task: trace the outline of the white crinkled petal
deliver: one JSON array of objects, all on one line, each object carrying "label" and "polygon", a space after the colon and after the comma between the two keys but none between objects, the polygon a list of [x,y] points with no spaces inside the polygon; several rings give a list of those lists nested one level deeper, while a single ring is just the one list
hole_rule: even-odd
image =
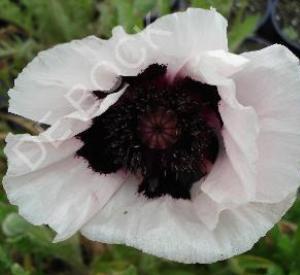
[{"label": "white crinkled petal", "polygon": [[62,117],[67,115],[75,111],[79,108],[83,110],[91,109],[98,100],[89,93],[97,89],[92,80],[92,72],[102,48],[104,42],[96,37],[89,37],[81,40],[77,40],[57,46],[42,52],[30,63],[25,68],[16,79],[14,88],[9,91],[10,100],[9,105],[9,111],[33,120],[48,124],[52,124]]},{"label": "white crinkled petal", "polygon": [[[123,243],[140,249],[148,253],[169,259],[187,263],[210,263],[227,258],[250,249],[282,216],[295,200],[295,193],[278,204],[268,204],[250,203],[228,210],[220,212],[219,222],[214,230],[209,229],[201,219],[201,215],[208,215],[209,211],[216,211],[214,204],[207,203],[208,211],[201,209],[199,214],[197,208],[201,205],[198,201],[175,200],[168,196],[152,200],[147,199],[137,193],[138,182],[134,179],[130,178],[114,196],[112,200],[88,223],[80,230],[87,238],[101,242],[116,243]],[[209,218],[204,222],[213,224],[215,222]]]},{"label": "white crinkled petal", "polygon": [[54,143],[60,143],[72,138],[78,134],[84,131],[90,127],[92,123],[92,119],[103,114],[106,111],[114,104],[118,101],[118,99],[125,93],[125,88],[117,92],[108,94],[103,100],[99,100],[90,114],[90,112],[76,111],[56,121],[53,125],[43,132],[37,137],[26,135],[22,136],[21,142],[28,140],[30,141],[35,140],[39,140],[39,142],[56,144]]},{"label": "white crinkled petal", "polygon": [[108,57],[105,62],[109,62],[111,70],[120,75],[132,76],[147,68],[150,65],[155,63],[160,64],[167,64],[169,73],[174,75],[179,72],[186,63],[200,53],[210,50],[228,50],[226,33],[227,25],[227,20],[214,10],[195,9],[191,8],[184,12],[180,12],[158,18],[155,22],[146,27],[143,31],[133,35],[127,34],[122,27],[116,27],[113,31],[113,36],[104,47]]},{"label": "white crinkled petal", "polygon": [[180,70],[183,65],[188,61],[192,59],[200,53],[210,50],[227,50],[227,34],[226,36],[227,22],[223,17],[213,9],[209,10],[189,8],[186,12],[180,12],[165,16],[158,19],[144,30],[141,34],[148,42],[148,45],[156,52],[156,63],[169,65],[169,70],[175,73]]},{"label": "white crinkled petal", "polygon": [[[254,110],[250,107],[245,107],[240,105],[236,102],[235,104],[230,104],[223,99],[220,104],[219,110],[223,123],[222,136],[226,153],[224,160],[226,162],[223,166],[225,170],[214,168],[208,176],[202,187],[203,192],[207,192],[207,188],[210,188],[209,195],[218,200],[216,195],[221,192],[223,193],[223,197],[220,201],[224,200],[225,201],[243,202],[252,200],[254,198],[256,185],[256,163],[258,156],[257,141],[257,137],[259,133],[259,127],[257,117]],[[233,170],[231,176],[235,175],[238,177],[223,177],[219,178],[219,182],[224,182],[224,187],[220,189],[215,185],[210,187],[210,180],[216,171],[220,176],[223,173],[229,175],[232,168]],[[244,193],[231,192],[239,188],[235,183],[237,180]],[[231,89],[224,92],[232,93]],[[221,98],[223,94],[220,92]]]},{"label": "white crinkled petal", "polygon": [[243,105],[237,100],[235,84],[231,78],[235,73],[242,70],[248,63],[247,58],[242,57],[220,50],[201,53],[186,65],[185,72],[188,76],[190,74],[193,79],[213,85],[217,86],[221,100],[219,104],[219,110],[223,123],[222,134],[223,144],[225,149],[221,151],[218,158],[206,180],[202,183],[201,190],[214,200],[221,203],[226,203],[230,202],[237,203],[243,203],[246,201],[250,201],[254,198],[256,190],[256,161],[258,157],[257,142],[257,137],[259,133],[259,126],[257,116],[253,107]]},{"label": "white crinkled petal", "polygon": [[19,213],[30,222],[38,225],[47,224],[55,230],[58,234],[55,240],[62,240],[69,237],[78,230],[103,207],[124,181],[126,176],[121,173],[106,176],[95,173],[89,168],[87,163],[83,159],[75,157],[75,152],[82,146],[81,142],[74,138],[63,141],[50,141],[41,136],[19,135],[9,135],[6,140],[7,144],[5,150],[8,160],[8,170],[3,182],[4,188],[11,203],[19,206]]},{"label": "white crinkled petal", "polygon": [[58,120],[49,128],[45,131],[41,133],[40,137],[47,141],[58,140],[63,141],[67,139],[71,138],[80,133],[84,131],[90,127],[92,123],[92,119],[101,115],[108,110],[111,106],[117,102],[120,97],[124,94],[126,87],[117,92],[108,94],[103,100],[99,100],[93,109],[92,112],[76,111]]},{"label": "white crinkled petal", "polygon": [[193,58],[188,61],[184,68],[184,74],[196,80],[215,86],[220,85],[224,85],[228,84],[228,77],[241,70],[245,67],[248,62],[248,59],[239,55],[233,54],[223,50],[207,50],[209,51],[197,53]]},{"label": "white crinkled petal", "polygon": [[284,197],[298,189],[300,183],[299,178],[300,156],[300,135],[294,135],[286,134],[271,132],[273,133],[266,133],[262,132],[258,140],[258,143],[260,155],[258,162],[256,197],[255,197],[256,201],[267,202],[276,202],[281,201]]},{"label": "white crinkled petal", "polygon": [[[208,196],[206,193],[199,191],[200,189],[197,185],[201,185],[201,182],[194,184],[192,190],[192,202],[194,211],[198,218],[203,224],[205,227],[212,231],[217,227],[219,220],[220,213],[226,209],[234,209],[240,206],[239,205],[232,202],[226,203],[219,203],[215,200]],[[198,192],[195,193],[196,189]]]},{"label": "white crinkled petal", "polygon": [[[9,111],[33,120],[51,125],[73,113],[79,113],[83,116],[92,116],[98,108],[99,104],[99,100],[91,93],[96,90],[106,91],[114,88],[119,83],[119,75],[130,75],[124,70],[117,70],[114,68],[119,68],[119,60],[114,59],[116,54],[113,49],[120,41],[116,38],[106,41],[93,37],[88,37],[81,40],[75,40],[69,43],[62,44],[40,53],[32,62],[28,64],[15,81],[15,86],[9,92],[10,99],[9,106]],[[136,75],[145,67],[136,67],[134,71],[130,71],[132,75]],[[143,64],[146,68],[149,64]],[[130,48],[133,49],[132,43]]]},{"label": "white crinkled petal", "polygon": [[[112,34],[112,38],[108,40],[104,48],[107,53],[107,57],[103,64],[104,65],[108,62],[111,71],[123,76],[135,76],[152,64],[155,63],[155,54],[143,32],[143,31],[136,34],[127,34],[124,30],[122,26],[118,26],[113,29]],[[100,68],[102,65],[102,63],[100,63]]]},{"label": "white crinkled petal", "polygon": [[[239,175],[236,169],[233,164],[225,150],[222,148],[217,159],[213,166],[213,168],[205,179],[200,187],[201,191],[208,195],[212,199],[216,202],[221,204],[234,203],[243,203],[249,201],[254,192],[252,178],[245,178],[241,179],[242,172],[241,170]],[[233,162],[240,166],[247,168],[245,162],[238,163],[239,159],[235,159]]]},{"label": "white crinkled petal", "polygon": [[63,141],[59,140],[50,140],[42,136],[32,136],[28,134],[18,135],[9,134],[6,138],[6,146],[4,151],[8,159],[8,165],[7,176],[21,176],[32,172],[38,169],[42,169],[50,166],[58,162],[62,161],[66,158],[71,156],[82,147],[82,142],[75,138]]},{"label": "white crinkled petal", "polygon": [[260,201],[273,202],[280,201],[290,193],[295,191],[299,186],[300,144],[300,70],[299,61],[289,50],[279,45],[275,45],[259,51],[250,52],[243,55],[250,61],[243,71],[239,72],[233,77],[236,84],[237,96],[238,100],[243,104],[247,106],[251,106],[256,112],[258,117],[260,128],[260,133],[257,141],[259,154],[256,189],[256,200]]}]

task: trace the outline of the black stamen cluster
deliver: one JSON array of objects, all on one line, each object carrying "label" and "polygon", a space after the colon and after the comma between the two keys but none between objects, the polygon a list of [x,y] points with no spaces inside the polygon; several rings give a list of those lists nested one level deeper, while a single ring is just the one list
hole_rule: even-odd
[{"label": "black stamen cluster", "polygon": [[[153,65],[136,77],[124,77],[123,81],[129,85],[121,98],[102,115],[94,119],[91,128],[78,135],[85,145],[76,153],[87,160],[94,171],[103,174],[113,173],[121,169],[142,176],[143,180],[138,188],[139,192],[150,198],[158,197],[167,194],[173,197],[186,199],[190,198],[190,190],[193,183],[206,175],[207,171],[205,164],[208,161],[213,163],[217,156],[219,145],[216,130],[207,123],[205,114],[208,110],[219,118],[218,109],[219,96],[215,87],[203,84],[188,78],[176,79],[170,83],[166,75],[166,66]],[[146,126],[145,130],[141,125],[148,125],[157,121],[163,121],[164,114],[172,114],[167,118],[171,120],[174,116],[174,122],[165,119],[166,123],[161,126],[156,137]],[[162,146],[154,146],[160,142],[150,144],[142,137],[149,135],[153,138],[160,138],[160,132],[177,138],[164,139]],[[101,92],[96,92],[96,96],[102,97]],[[168,140],[173,141],[167,144]]]}]

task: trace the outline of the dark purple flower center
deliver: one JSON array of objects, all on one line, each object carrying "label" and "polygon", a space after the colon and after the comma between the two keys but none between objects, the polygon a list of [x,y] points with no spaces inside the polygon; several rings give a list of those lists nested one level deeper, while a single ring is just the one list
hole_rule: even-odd
[{"label": "dark purple flower center", "polygon": [[[222,123],[218,110],[218,103],[220,99],[216,87],[207,85],[193,80],[187,77],[183,78],[178,77],[171,82],[167,76],[167,66],[152,65],[136,77],[123,77],[123,84],[127,86],[126,90],[119,100],[102,115],[94,119],[91,127],[77,136],[85,143],[76,155],[87,159],[91,169],[98,173],[105,174],[113,173],[121,169],[142,177],[143,179],[137,190],[149,198],[153,198],[168,194],[175,198],[189,199],[191,186],[209,172],[210,167],[216,160],[219,148],[219,143],[217,133],[220,129]],[[100,91],[93,92],[101,100],[105,94]]]},{"label": "dark purple flower center", "polygon": [[138,125],[138,130],[141,140],[145,145],[151,149],[157,149],[164,150],[176,143],[180,135],[180,129],[178,124],[177,117],[174,111],[165,109],[164,107],[158,107],[157,110],[153,110],[147,113],[140,118]]}]

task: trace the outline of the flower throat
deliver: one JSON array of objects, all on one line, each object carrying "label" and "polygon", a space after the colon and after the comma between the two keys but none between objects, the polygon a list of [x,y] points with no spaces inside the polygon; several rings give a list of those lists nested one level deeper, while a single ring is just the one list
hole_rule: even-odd
[{"label": "flower throat", "polygon": [[[155,198],[164,195],[169,195],[174,198],[189,199],[192,185],[206,175],[218,156],[219,146],[217,132],[222,124],[218,109],[219,96],[216,87],[200,83],[189,78],[177,78],[170,83],[167,77],[167,67],[155,64],[150,66],[136,77],[123,77],[123,84],[128,86],[121,98],[102,115],[94,119],[91,127],[77,136],[83,143],[82,148],[77,152],[77,156],[85,158],[88,162],[91,169],[98,173],[105,174],[114,173],[121,169],[138,176],[141,180],[138,191],[149,198]],[[101,100],[106,94],[100,91],[93,92]]]}]

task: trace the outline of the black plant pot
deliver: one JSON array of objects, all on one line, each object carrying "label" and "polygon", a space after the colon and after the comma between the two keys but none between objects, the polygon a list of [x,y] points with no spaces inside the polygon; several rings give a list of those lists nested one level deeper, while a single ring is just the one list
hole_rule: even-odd
[{"label": "black plant pot", "polygon": [[281,44],[289,48],[293,53],[299,57],[300,57],[300,45],[298,45],[287,37],[281,29],[278,22],[276,18],[277,16],[278,7],[279,3],[280,0],[268,0],[268,3],[266,12],[263,18],[259,24],[258,25],[256,32],[256,37],[260,38],[269,42],[272,44],[275,43]]},{"label": "black plant pot", "polygon": [[189,5],[187,2],[188,1],[182,0],[174,0],[171,8],[172,11],[178,11],[186,9]]},{"label": "black plant pot", "polygon": [[272,44],[268,41],[258,36],[254,36],[256,35],[249,37],[242,43],[243,44],[239,47],[238,52],[241,53],[247,51],[252,51],[259,50],[266,47],[271,45]]},{"label": "black plant pot", "polygon": [[[173,0],[171,6],[171,12],[175,12],[186,9],[189,5],[188,5],[187,1],[183,0]],[[153,22],[160,17],[160,14],[156,11],[151,11],[144,19],[144,26],[146,26]]]}]

